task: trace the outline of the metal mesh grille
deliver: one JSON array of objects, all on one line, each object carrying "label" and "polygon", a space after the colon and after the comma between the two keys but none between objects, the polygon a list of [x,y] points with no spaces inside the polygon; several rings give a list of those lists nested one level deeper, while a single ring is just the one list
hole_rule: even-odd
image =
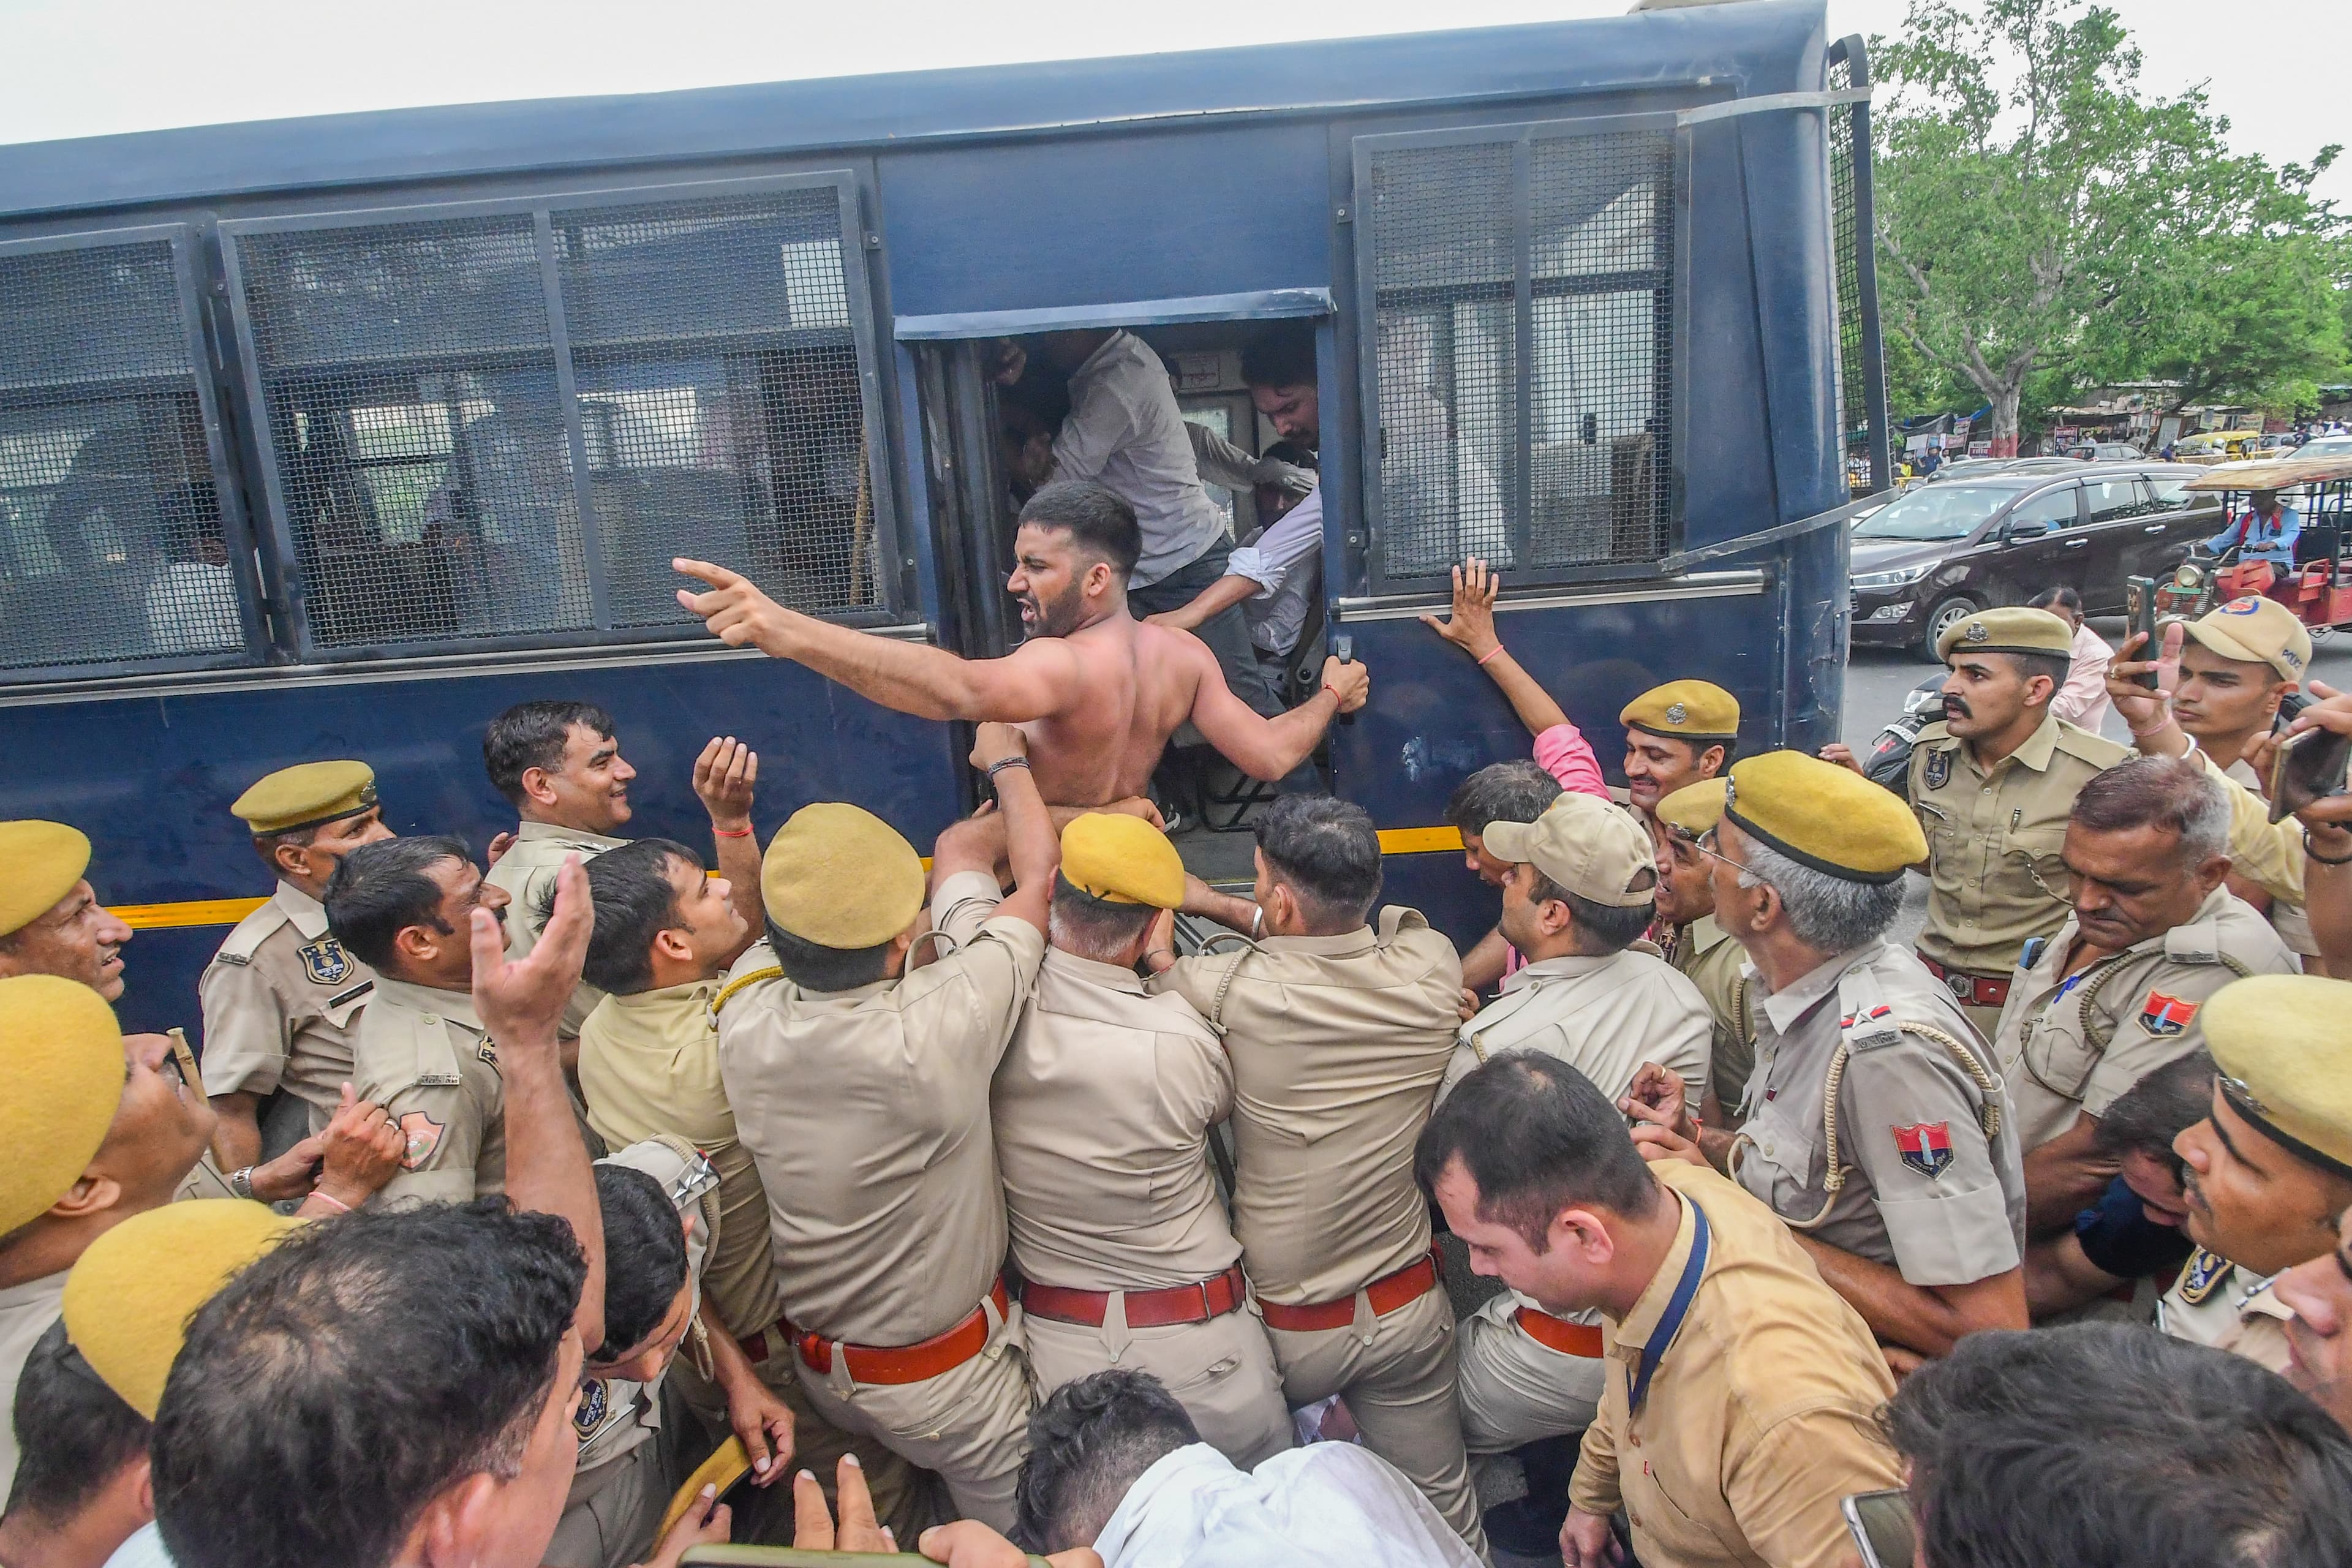
[{"label": "metal mesh grille", "polygon": [[238,239],[247,309],[288,524],[305,578],[310,636],[326,648],[590,627],[590,595],[563,415],[531,217],[522,215],[254,235]]},{"label": "metal mesh grille", "polygon": [[[1856,105],[1840,103],[1828,110],[1827,126],[1838,342],[1837,405],[1843,449],[1848,462],[1868,459],[1870,440],[1866,407],[1865,339],[1857,244],[1857,195],[1854,138]],[[1853,85],[1852,60],[1841,56],[1832,58],[1828,69],[1828,90],[1840,92]]]},{"label": "metal mesh grille", "polygon": [[1666,456],[1671,439],[1675,142],[1669,132],[1526,140],[1506,131],[1496,142],[1383,148],[1368,156],[1362,221],[1372,250],[1381,513],[1375,571],[1385,581],[1433,577],[1471,553],[1519,571],[1651,563],[1669,547]]},{"label": "metal mesh grille", "polygon": [[0,670],[171,658],[241,651],[247,645],[222,527],[171,241],[159,240],[0,255]]},{"label": "metal mesh grille", "polygon": [[836,611],[875,604],[874,508],[836,190],[829,186],[719,200],[553,213],[554,233],[591,486],[615,626],[649,626],[689,620],[675,601],[671,557],[687,554],[741,569],[781,602],[809,612]]}]

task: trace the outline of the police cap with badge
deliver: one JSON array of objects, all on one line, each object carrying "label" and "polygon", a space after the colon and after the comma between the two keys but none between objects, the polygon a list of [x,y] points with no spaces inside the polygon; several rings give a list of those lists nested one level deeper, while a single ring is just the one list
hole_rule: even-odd
[{"label": "police cap with badge", "polygon": [[2268,974],[2242,979],[2223,987],[2203,1004],[2202,1024],[2221,1097],[2240,1118],[2291,1155],[2334,1176],[2352,1181],[2352,984],[2305,974]]},{"label": "police cap with badge", "polygon": [[1676,679],[1643,692],[1621,710],[1620,722],[1626,727],[1668,739],[1689,742],[1701,746],[1737,741],[1740,714],[1738,700],[1721,687],[1697,679]]},{"label": "police cap with badge", "polygon": [[2049,611],[2021,606],[1988,609],[1953,623],[1939,636],[1936,647],[1938,658],[1948,662],[1955,652],[1993,652],[2072,658],[2074,631],[2067,622]]},{"label": "police cap with badge", "polygon": [[374,810],[379,805],[373,769],[357,761],[325,761],[293,765],[265,775],[238,796],[229,808],[257,837],[268,837],[313,828]]},{"label": "police cap with badge", "polygon": [[1722,816],[1752,838],[1801,865],[1845,880],[1876,884],[1896,881],[1912,866],[1927,858],[1927,846],[1916,816],[1898,796],[1849,769],[1798,752],[1782,750],[1746,758],[1734,764],[1727,783]]},{"label": "police cap with badge", "polygon": [[2186,626],[2186,635],[2222,658],[2235,662],[2265,664],[2283,680],[2300,682],[2305,677],[2314,647],[2309,632],[2292,611],[2277,601],[2256,595],[2228,601]]},{"label": "police cap with badge", "polygon": [[1687,784],[1663,796],[1654,812],[1655,818],[1681,838],[1694,842],[1714,829],[1722,817],[1728,787],[1727,778],[1717,777]]},{"label": "police cap with badge", "polygon": [[84,879],[91,856],[91,843],[85,834],[68,825],[35,819],[0,822],[0,938],[15,933],[57,907]]}]

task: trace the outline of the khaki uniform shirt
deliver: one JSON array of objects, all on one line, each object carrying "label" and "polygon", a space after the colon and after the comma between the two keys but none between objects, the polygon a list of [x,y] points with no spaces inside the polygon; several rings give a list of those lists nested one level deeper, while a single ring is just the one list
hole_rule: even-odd
[{"label": "khaki uniform shirt", "polygon": [[781,1313],[771,1242],[768,1200],[751,1152],[741,1143],[720,1076],[718,1029],[709,1008],[719,986],[714,981],[667,987],[631,995],[607,994],[583,1026],[578,1074],[591,1124],[609,1147],[618,1150],[663,1134],[682,1138],[703,1152],[719,1176],[718,1236],[702,1276],[709,1304],[733,1336],[745,1340],[775,1323]]},{"label": "khaki uniform shirt", "polygon": [[[567,1500],[567,1508],[593,1495],[618,1474],[614,1464],[655,1436],[661,1424],[661,1389],[674,1357],[650,1384],[619,1377],[583,1377],[581,1398],[573,1415],[578,1448],[577,1466]],[[678,1152],[665,1142],[647,1141],[622,1147],[598,1163],[628,1166],[654,1176],[674,1198],[686,1166]],[[698,1311],[710,1253],[700,1214],[686,1236],[688,1273]],[[697,1334],[691,1326],[677,1354],[691,1355]]]},{"label": "khaki uniform shirt", "polygon": [[1177,994],[1150,995],[1134,972],[1053,949],[1045,952],[1034,994],[995,1074],[992,1110],[1014,1264],[1028,1281],[1083,1289],[1152,1289],[1205,1280],[1231,1268],[1241,1254],[1211,1177],[1206,1142],[1212,1127],[1232,1113],[1234,1071],[1219,1040],[1190,1002]]},{"label": "khaki uniform shirt", "polygon": [[[1901,1461],[1878,1433],[1874,1413],[1895,1393],[1891,1376],[1864,1321],[1827,1286],[1781,1222],[1714,1172],[1671,1160],[1649,1167],[1683,1205],[1680,1230],[1657,1275],[1623,1320],[1608,1325],[1607,1373],[1597,1417],[1586,1432],[1569,1493],[1575,1508],[1605,1517],[1622,1505],[1628,1513],[1636,1556],[1657,1568],[1710,1568],[1716,1564],[1827,1568],[1851,1559],[1853,1547],[1839,1508],[1844,1495],[1902,1486]],[[1691,1203],[1703,1206],[1711,1233],[1704,1270],[1679,1330],[1668,1343],[1652,1344],[1696,1240]],[[1645,1354],[1659,1359],[1641,1410],[1629,1414],[1630,1385]]]},{"label": "khaki uniform shirt", "polygon": [[462,1202],[504,1192],[506,1155],[503,1120],[503,1085],[494,1044],[477,1016],[469,993],[445,991],[380,977],[358,1030],[353,1073],[358,1096],[382,1105],[405,1135],[407,1146],[400,1172],[370,1201],[372,1205],[404,1200]]},{"label": "khaki uniform shirt", "polygon": [[[62,1269],[0,1290],[0,1408],[13,1413],[16,1391],[26,1361],[38,1340],[61,1315],[63,1292],[70,1269]],[[0,1421],[0,1510],[5,1510],[20,1457],[14,1419]]]},{"label": "khaki uniform shirt", "polygon": [[[780,976],[757,980],[729,998],[719,1016],[721,1079],[766,1190],[783,1302],[796,1328],[861,1345],[906,1346],[947,1331],[974,1310],[997,1277],[1006,1250],[1006,1225],[988,1104],[991,1080],[1035,983],[1045,938],[1027,921],[992,917],[1002,898],[992,879],[976,871],[946,878],[932,899],[936,926],[958,942],[955,952],[904,976],[835,994],[807,993]],[[772,950],[760,942],[737,962],[729,983],[775,968]]]},{"label": "khaki uniform shirt", "polygon": [[374,972],[348,953],[329,931],[322,904],[282,879],[270,899],[239,921],[199,979],[205,1031],[202,1067],[209,1096],[246,1090],[264,1098],[282,1088],[308,1103],[312,1132],[321,1131],[340,1100],[341,1084],[351,1079],[358,1017],[373,988]]},{"label": "khaki uniform shirt", "polygon": [[1669,963],[1696,985],[1706,1002],[1713,1023],[1710,1059],[1710,1087],[1725,1111],[1736,1111],[1754,1065],[1754,1028],[1747,1015],[1743,971],[1748,958],[1740,944],[1727,937],[1708,915],[1674,931],[1666,953]]},{"label": "khaki uniform shirt", "polygon": [[1454,1047],[1461,963],[1452,942],[1412,910],[1392,906],[1381,911],[1379,927],[1333,936],[1276,936],[1241,952],[1181,958],[1150,987],[1181,994],[1221,1026],[1234,1074],[1237,1182],[1233,1218],[1254,1289],[1261,1299],[1289,1306],[1339,1300],[1427,1255],[1431,1242],[1426,1204],[1412,1179],[1412,1152]]},{"label": "khaki uniform shirt", "polygon": [[[1918,1287],[1969,1283],[2016,1268],[2023,1256],[2025,1194],[2013,1111],[1989,1050],[1948,992],[1911,954],[1880,941],[1839,955],[1778,994],[1750,967],[1749,984],[1758,1019],[1758,1066],[1747,1091],[1748,1117],[1735,1149],[1735,1179],[1751,1194],[1823,1244],[1898,1269]],[[1836,1101],[1838,1165],[1846,1176],[1832,1201],[1824,1105],[1829,1074],[1842,1045],[1847,1048]],[[1899,1026],[1924,1024],[1960,1043],[1993,1080],[1990,1094],[1944,1045]],[[1989,1100],[2000,1109],[1999,1134],[1988,1141],[1979,1116]]]},{"label": "khaki uniform shirt", "polygon": [[1655,1062],[1684,1078],[1691,1105],[1697,1105],[1708,1081],[1714,1022],[1705,998],[1693,983],[1650,952],[1630,949],[1604,956],[1559,956],[1532,963],[1506,977],[1498,998],[1458,1028],[1457,1046],[1444,1079],[1439,1098],[1485,1061],[1505,1049],[1531,1048],[1546,1051],[1580,1070],[1613,1100],[1624,1095],[1643,1063]]},{"label": "khaki uniform shirt", "polygon": [[[567,856],[577,854],[583,862],[630,840],[596,835],[555,825],[527,821],[519,824],[515,841],[484,879],[508,891],[512,899],[504,921],[509,957],[520,960],[532,950],[542,930],[559,872]],[[577,987],[558,1027],[563,1037],[577,1037],[587,1016],[605,994],[583,981]]]},{"label": "khaki uniform shirt", "polygon": [[[2291,951],[2305,957],[2318,957],[2319,949],[2305,910],[2300,903],[2274,899],[2268,912],[2269,922]],[[2223,771],[2226,778],[2242,785],[2248,791],[2260,794],[2265,786],[2253,769],[2241,757]]]},{"label": "khaki uniform shirt", "polygon": [[2218,887],[2188,922],[2065,976],[2063,971],[2080,933],[2073,916],[2014,977],[1995,1044],[2016,1112],[2020,1147],[2027,1152],[2070,1130],[2082,1113],[2103,1117],[2115,1100],[2148,1074],[2202,1047],[2201,1004],[2217,990],[2244,974],[2294,973],[2295,959],[2257,910]]},{"label": "khaki uniform shirt", "polygon": [[2283,1324],[2294,1315],[2273,1294],[2274,1278],[2258,1278],[2217,1254],[2199,1247],[2157,1306],[2156,1327],[2171,1337],[2238,1354],[2283,1375],[2291,1359]]},{"label": "khaki uniform shirt", "polygon": [[2013,970],[2027,939],[2053,934],[2066,916],[2066,873],[2062,856],[2064,829],[2074,798],[2090,776],[2131,756],[2129,750],[2050,715],[2026,742],[1987,773],[1966,744],[1949,735],[1941,721],[1923,728],[1912,755],[1906,789],[1927,840],[1931,889],[1918,949],[1939,963],[1979,975],[2006,976]]}]

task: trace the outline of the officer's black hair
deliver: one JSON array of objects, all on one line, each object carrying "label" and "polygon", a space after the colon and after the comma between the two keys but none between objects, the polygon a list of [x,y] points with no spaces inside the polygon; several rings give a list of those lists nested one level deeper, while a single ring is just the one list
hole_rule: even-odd
[{"label": "officer's black hair", "polygon": [[299,1229],[242,1272],[194,1315],[163,1394],[150,1448],[159,1525],[177,1568],[383,1568],[428,1503],[478,1473],[513,1479],[543,1413],[572,1391],[556,1386],[562,1344],[580,1301],[587,1263],[567,1221],[552,1215],[512,1212],[502,1198],[357,1212]]},{"label": "officer's black hair", "polygon": [[784,931],[770,921],[767,929],[770,943],[786,977],[805,992],[825,994],[845,992],[886,979],[892,947],[889,942],[861,949],[838,949],[826,947]]},{"label": "officer's black hair", "polygon": [[688,1259],[681,1216],[657,1179],[643,1170],[600,1161],[593,1168],[607,1260],[604,1294],[604,1346],[589,1351],[589,1359],[608,1363],[621,1361],[648,1340],[661,1325],[686,1281]]},{"label": "officer's black hair", "polygon": [[1383,875],[1379,838],[1370,816],[1362,806],[1323,795],[1285,794],[1260,814],[1253,826],[1257,847],[1275,873],[1300,901],[1302,910],[1320,935],[1349,931],[1362,924],[1378,896]]},{"label": "officer's black hair", "polygon": [[1032,1552],[1058,1552],[1092,1543],[1137,1479],[1165,1456],[1202,1440],[1185,1406],[1151,1373],[1127,1368],[1111,1368],[1079,1377],[1057,1388],[1031,1416],[1028,1428],[1029,1451],[1017,1478],[1014,1540]]},{"label": "officer's black hair", "polygon": [[1318,384],[1318,379],[1314,336],[1310,329],[1291,325],[1276,325],[1263,329],[1244,343],[1241,358],[1242,380],[1251,387],[1275,387]]},{"label": "officer's black hair", "polygon": [[560,772],[570,731],[576,724],[608,741],[614,736],[614,723],[610,714],[600,706],[582,700],[539,700],[518,704],[504,710],[489,722],[484,732],[483,750],[486,771],[493,787],[519,809],[525,801],[522,776],[530,768]]},{"label": "officer's black hair", "polygon": [[1444,810],[1444,820],[1463,834],[1483,836],[1492,821],[1533,822],[1563,793],[1560,785],[1549,773],[1530,760],[1521,759],[1490,764],[1469,774],[1454,790]]},{"label": "officer's black hair", "polygon": [[1277,441],[1266,447],[1261,455],[1265,458],[1283,462],[1312,471],[1319,471],[1319,453],[1301,443],[1285,439]]},{"label": "officer's black hair", "polygon": [[19,1458],[4,1519],[26,1520],[50,1530],[66,1527],[126,1468],[145,1457],[151,1424],[113,1392],[69,1342],[61,1319],[39,1336],[25,1363],[11,1412]]},{"label": "officer's black hair", "polygon": [[1105,486],[1086,480],[1061,480],[1041,487],[1022,508],[1018,521],[1067,533],[1081,553],[1109,564],[1123,584],[1131,574],[1142,552],[1141,535],[1133,506]]},{"label": "officer's black hair", "polygon": [[2036,594],[2028,602],[2028,607],[2071,612],[2080,614],[2084,607],[2080,594],[2071,585],[2060,584],[2046,588]]},{"label": "officer's black hair", "polygon": [[2352,1562],[2352,1440],[2327,1413],[2275,1374],[2241,1357],[2122,1323],[2092,1323],[1972,1334],[1902,1381],[1879,1423],[1908,1468],[1908,1500],[1922,1537],[1921,1561],[1980,1568],[2285,1568]]},{"label": "officer's black hair", "polygon": [[595,918],[583,962],[583,977],[596,989],[621,995],[637,994],[652,986],[651,944],[660,932],[681,925],[676,889],[670,879],[672,862],[690,867],[698,877],[706,868],[696,850],[677,841],[649,837],[621,845],[588,859],[584,864]]},{"label": "officer's black hair", "polygon": [[2037,676],[2045,676],[2052,681],[2052,700],[2065,683],[2072,668],[2072,656],[2054,654],[2010,652],[2007,656],[2012,662],[2021,680],[2029,682]]},{"label": "officer's black hair", "polygon": [[1478,1189],[1478,1219],[1514,1229],[1537,1253],[1548,1252],[1549,1226],[1559,1212],[1571,1206],[1594,1205],[1633,1219],[1647,1217],[1659,1201],[1658,1184],[1632,1142],[1624,1117],[1593,1082],[1574,1068],[1541,1051],[1520,1049],[1499,1053],[1464,1079],[1436,1109],[1415,1144],[1414,1175],[1423,1191],[1433,1198],[1436,1182],[1457,1159]]},{"label": "officer's black hair", "polygon": [[454,934],[437,920],[443,891],[428,874],[433,867],[449,858],[470,862],[470,850],[462,839],[447,836],[422,836],[383,840],[360,847],[342,858],[330,879],[322,900],[331,933],[351,954],[380,972],[393,971],[397,933],[409,927],[426,926],[446,935]]}]

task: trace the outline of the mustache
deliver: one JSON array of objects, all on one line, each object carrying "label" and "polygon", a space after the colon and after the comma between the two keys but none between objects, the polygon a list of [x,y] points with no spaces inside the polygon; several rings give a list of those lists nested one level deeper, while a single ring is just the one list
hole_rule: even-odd
[{"label": "mustache", "polygon": [[1972,717],[1971,711],[1965,699],[1955,696],[1947,696],[1942,700],[1944,711],[1947,717]]}]

